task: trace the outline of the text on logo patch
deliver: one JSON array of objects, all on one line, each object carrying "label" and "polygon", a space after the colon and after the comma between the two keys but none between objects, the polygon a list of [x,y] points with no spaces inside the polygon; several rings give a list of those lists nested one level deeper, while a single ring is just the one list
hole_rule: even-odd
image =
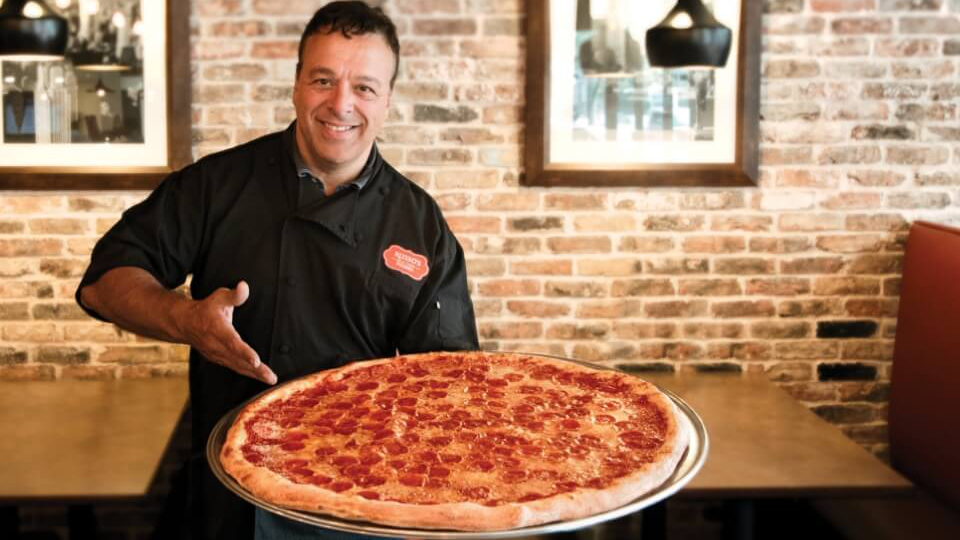
[{"label": "text on logo patch", "polygon": [[428,259],[424,256],[397,245],[391,245],[388,249],[383,252],[383,256],[385,264],[388,268],[402,273],[417,281],[419,281],[429,273]]}]

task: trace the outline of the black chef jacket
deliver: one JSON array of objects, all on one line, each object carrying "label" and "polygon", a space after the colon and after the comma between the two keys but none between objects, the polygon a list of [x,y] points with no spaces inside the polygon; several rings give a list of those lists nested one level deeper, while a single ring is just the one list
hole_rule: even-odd
[{"label": "black chef jacket", "polygon": [[[191,296],[202,300],[220,287],[234,287],[242,279],[250,285],[250,299],[234,310],[233,323],[240,335],[276,373],[280,382],[352,361],[434,350],[476,349],[478,344],[472,303],[468,293],[463,252],[432,197],[381,159],[375,148],[367,165],[371,176],[361,190],[354,185],[327,197],[301,204],[293,156],[294,124],[288,129],[206,157],[168,177],[147,199],[125,212],[119,222],[96,244],[80,288],[92,283],[113,267],[132,266],[147,270],[168,288],[176,288],[192,273]],[[206,360],[193,350],[189,354],[193,453],[191,458],[190,495],[194,538],[251,538],[253,526],[252,508],[222,487],[209,471],[202,454],[206,439],[217,421],[230,410],[267,386]],[[427,274],[418,271],[426,262]]]}]

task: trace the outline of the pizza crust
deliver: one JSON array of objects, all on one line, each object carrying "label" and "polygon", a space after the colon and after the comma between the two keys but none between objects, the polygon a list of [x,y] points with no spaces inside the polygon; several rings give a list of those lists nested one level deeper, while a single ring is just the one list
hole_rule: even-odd
[{"label": "pizza crust", "polygon": [[[492,531],[526,527],[557,521],[578,519],[623,506],[656,488],[671,476],[687,447],[689,435],[686,424],[679,419],[680,413],[672,401],[648,382],[623,374],[637,388],[666,413],[665,443],[657,449],[651,462],[599,489],[585,487],[527,502],[512,502],[491,506],[470,502],[459,502],[432,504],[416,504],[370,499],[346,493],[338,493],[310,484],[295,483],[280,474],[247,461],[240,450],[248,441],[245,422],[277,400],[285,400],[302,390],[323,382],[342,381],[355,371],[395,361],[394,357],[364,362],[357,362],[336,370],[316,373],[286,384],[249,403],[238,415],[228,432],[220,456],[224,470],[255,497],[281,507],[400,527],[478,531]],[[407,358],[429,358],[433,353],[411,355]],[[550,359],[548,363],[561,362]]]}]

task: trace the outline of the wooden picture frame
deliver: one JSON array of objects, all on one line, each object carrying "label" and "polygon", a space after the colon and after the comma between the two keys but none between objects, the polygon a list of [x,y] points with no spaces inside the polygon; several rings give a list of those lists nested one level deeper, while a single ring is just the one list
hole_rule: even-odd
[{"label": "wooden picture frame", "polygon": [[527,15],[526,132],[523,185],[586,187],[669,186],[706,187],[755,185],[758,179],[759,95],[762,2],[750,0],[707,0],[718,19],[733,30],[733,47],[725,68],[714,70],[667,70],[650,67],[643,53],[644,30],[658,23],[674,4],[675,0],[531,0]]},{"label": "wooden picture frame", "polygon": [[[153,189],[165,176],[192,162],[190,90],[189,3],[176,0],[127,0],[111,4],[112,13],[82,11],[101,4],[73,2],[62,13],[69,21],[71,36],[65,61],[57,62],[0,63],[4,87],[0,110],[0,190],[114,190]],[[18,87],[20,74],[24,83]]]}]

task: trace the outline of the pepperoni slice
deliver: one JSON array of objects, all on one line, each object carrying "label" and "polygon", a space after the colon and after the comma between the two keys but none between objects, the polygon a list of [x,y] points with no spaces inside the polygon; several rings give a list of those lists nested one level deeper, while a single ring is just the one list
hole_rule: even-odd
[{"label": "pepperoni slice", "polygon": [[452,437],[446,436],[436,436],[438,437],[433,437],[427,440],[428,444],[434,447],[443,447],[447,446],[452,443]]},{"label": "pepperoni slice", "polygon": [[339,480],[329,484],[328,489],[338,493],[346,491],[354,487],[354,485],[351,481]]},{"label": "pepperoni slice", "polygon": [[372,491],[361,491],[356,494],[366,499],[373,500],[380,500],[380,494],[376,492]]},{"label": "pepperoni slice", "polygon": [[393,436],[394,432],[390,430],[385,429],[377,431],[373,434],[373,440],[379,440]]},{"label": "pepperoni slice", "polygon": [[387,462],[388,466],[396,470],[403,470],[406,465],[406,461],[402,460],[391,460]]},{"label": "pepperoni slice", "polygon": [[472,383],[480,383],[486,381],[486,376],[481,373],[471,371],[467,373],[465,378]]},{"label": "pepperoni slice", "polygon": [[396,403],[401,406],[408,407],[413,407],[417,404],[418,400],[416,397],[405,397],[397,400]]},{"label": "pepperoni slice", "polygon": [[352,456],[338,456],[332,459],[332,463],[337,466],[342,468],[357,464],[359,461],[358,459]]},{"label": "pepperoni slice", "polygon": [[306,447],[302,442],[287,442],[281,445],[281,449],[288,451],[295,451],[304,449]]},{"label": "pepperoni slice", "polygon": [[369,381],[365,382],[362,382],[356,385],[355,388],[358,391],[368,391],[373,390],[379,387],[379,383],[375,381]]},{"label": "pepperoni slice", "polygon": [[430,468],[429,475],[431,477],[443,478],[448,477],[451,473],[450,469],[438,466],[434,466]]},{"label": "pepperoni slice", "polygon": [[407,447],[400,443],[395,441],[390,441],[385,444],[385,447],[388,453],[392,455],[400,455],[405,453],[408,451]]},{"label": "pepperoni slice", "polygon": [[433,451],[429,451],[424,451],[417,454],[417,458],[422,462],[427,463],[440,463],[440,458],[438,453]]},{"label": "pepperoni slice", "polygon": [[516,500],[519,502],[530,502],[536,500],[545,498],[547,496],[539,493],[528,493]]},{"label": "pepperoni slice", "polygon": [[487,385],[492,386],[498,388],[503,388],[508,386],[510,382],[505,379],[488,379],[486,382]]},{"label": "pepperoni slice", "polygon": [[425,482],[425,477],[421,475],[415,474],[405,474],[400,476],[399,481],[401,484],[412,487],[422,487]]},{"label": "pepperoni slice", "polygon": [[418,474],[426,474],[428,470],[428,465],[420,463],[410,466],[405,469],[405,472],[409,473]]},{"label": "pepperoni slice", "polygon": [[414,377],[423,377],[428,376],[430,372],[419,365],[413,364],[407,370],[408,374]]},{"label": "pepperoni slice", "polygon": [[561,421],[561,425],[566,429],[571,431],[576,430],[580,428],[580,423],[576,420],[570,419],[566,419]]},{"label": "pepperoni slice", "polygon": [[344,474],[349,477],[354,479],[370,475],[371,471],[369,467],[362,465],[352,465],[344,469]]},{"label": "pepperoni slice", "polygon": [[462,461],[462,456],[455,454],[443,453],[445,454],[440,454],[440,458],[443,463],[458,463]]},{"label": "pepperoni slice", "polygon": [[447,397],[447,392],[443,391],[431,391],[427,393],[427,396],[432,399],[441,399]]},{"label": "pepperoni slice", "polygon": [[327,446],[321,446],[316,448],[314,452],[317,456],[323,457],[335,454],[337,450],[335,448]]},{"label": "pepperoni slice", "polygon": [[612,424],[617,421],[613,416],[605,414],[599,414],[594,417],[594,422],[598,424]]},{"label": "pepperoni slice", "polygon": [[525,471],[518,469],[514,469],[505,471],[501,475],[501,477],[504,481],[513,483],[514,482],[519,482],[524,480],[527,478],[527,474]]},{"label": "pepperoni slice", "polygon": [[314,475],[309,478],[309,482],[315,485],[322,486],[330,483],[333,479],[327,476],[321,475]]},{"label": "pepperoni slice", "polygon": [[481,460],[473,462],[473,466],[478,469],[482,471],[488,471],[492,470],[495,466],[493,462],[485,460]]},{"label": "pepperoni slice", "polygon": [[366,454],[361,456],[359,461],[362,465],[371,466],[376,464],[382,461],[383,459],[382,457],[376,454]]}]

